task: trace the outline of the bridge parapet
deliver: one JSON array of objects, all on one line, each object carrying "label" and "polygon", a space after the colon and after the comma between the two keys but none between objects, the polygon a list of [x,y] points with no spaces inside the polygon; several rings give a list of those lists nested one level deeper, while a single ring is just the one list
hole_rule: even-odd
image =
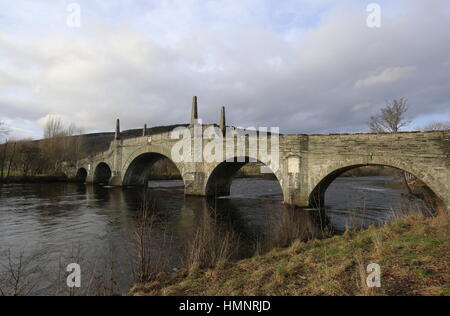
[{"label": "bridge parapet", "polygon": [[[449,208],[450,204],[449,184],[450,180],[450,131],[430,132],[406,132],[391,134],[341,134],[319,135],[294,134],[284,135],[274,134],[263,140],[264,134],[249,135],[241,134],[239,130],[230,127],[224,135],[225,111],[222,110],[221,127],[213,124],[207,125],[198,125],[198,114],[193,115],[191,125],[175,125],[180,128],[187,127],[189,138],[184,140],[191,148],[186,160],[180,160],[173,148],[184,138],[180,132],[180,139],[174,139],[171,130],[166,129],[160,133],[147,134],[147,127],[139,136],[131,138],[121,138],[119,125],[116,134],[116,139],[112,141],[109,150],[81,160],[69,168],[68,175],[74,178],[82,168],[87,171],[87,182],[96,182],[102,180],[110,174],[108,184],[120,186],[144,184],[151,167],[159,159],[168,158],[177,166],[185,185],[185,193],[191,195],[228,195],[232,179],[236,171],[251,159],[270,165],[280,183],[286,203],[301,206],[310,206],[316,203],[323,204],[325,191],[333,180],[345,171],[357,167],[371,165],[389,166],[403,170],[423,181]],[[211,161],[203,159],[205,150],[210,149],[213,142],[217,142],[217,138],[205,136],[205,132],[214,127],[222,137],[219,141],[223,152]],[[255,140],[257,144],[265,142],[266,152],[252,152],[251,145]],[[278,160],[276,165],[272,161],[275,153]],[[197,112],[196,99],[192,110]],[[243,150],[238,146],[239,142],[245,146]],[[268,154],[272,160],[266,160]],[[214,157],[215,149],[210,154]],[[234,158],[234,162],[226,162]]]}]

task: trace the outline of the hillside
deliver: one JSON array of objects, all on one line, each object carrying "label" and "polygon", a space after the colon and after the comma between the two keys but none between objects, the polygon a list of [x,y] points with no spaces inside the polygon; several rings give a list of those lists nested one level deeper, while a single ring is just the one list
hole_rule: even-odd
[{"label": "hillside", "polygon": [[[94,133],[75,136],[74,137],[82,138],[84,146],[85,152],[88,155],[94,155],[97,153],[108,150],[111,142],[114,138],[115,132],[104,132],[102,133]],[[173,125],[169,126],[162,126],[147,128],[146,134],[149,136],[156,134],[162,133],[169,132],[178,127],[188,125]],[[129,129],[121,132],[121,138],[126,139],[138,137],[142,136],[143,132],[143,129]]]}]

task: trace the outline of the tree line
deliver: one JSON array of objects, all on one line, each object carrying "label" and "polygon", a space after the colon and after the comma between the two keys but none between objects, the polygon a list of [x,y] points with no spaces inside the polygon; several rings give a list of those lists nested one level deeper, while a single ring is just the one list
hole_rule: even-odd
[{"label": "tree line", "polygon": [[0,137],[4,139],[0,145],[0,181],[15,176],[23,177],[38,176],[51,176],[62,175],[63,166],[63,162],[73,162],[85,156],[85,149],[83,137],[78,135],[82,134],[82,130],[72,124],[68,126],[64,126],[60,119],[56,117],[49,117],[44,128],[44,139],[38,141],[34,141],[29,139],[14,140],[8,139],[8,130],[4,124],[0,122]]}]

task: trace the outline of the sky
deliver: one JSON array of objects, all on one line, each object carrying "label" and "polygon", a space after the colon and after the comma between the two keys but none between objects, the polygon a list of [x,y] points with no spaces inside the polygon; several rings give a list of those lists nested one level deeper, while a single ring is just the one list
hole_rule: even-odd
[{"label": "sky", "polygon": [[[157,126],[189,122],[192,96],[199,96],[199,115],[206,123],[218,123],[221,106],[226,106],[228,124],[241,127],[279,127],[282,133],[321,133],[366,132],[370,116],[378,113],[388,100],[406,96],[410,106],[408,117],[412,122],[408,129],[416,129],[430,122],[450,120],[450,0],[404,0],[375,2],[381,8],[380,27],[369,27],[367,6],[375,1],[353,0],[183,0],[88,0],[84,1],[0,0],[0,121],[8,123],[11,138],[42,138],[42,128],[48,116],[59,116],[66,124],[73,123],[87,132],[114,131],[116,118],[120,118],[123,129]],[[67,23],[74,21],[73,3],[80,11],[80,24]]]}]

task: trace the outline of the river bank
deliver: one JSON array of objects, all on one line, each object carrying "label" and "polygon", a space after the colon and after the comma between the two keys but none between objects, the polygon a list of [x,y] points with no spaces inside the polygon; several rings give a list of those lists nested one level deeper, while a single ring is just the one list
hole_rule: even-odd
[{"label": "river bank", "polygon": [[[206,296],[223,295],[227,296],[282,295],[422,295],[443,295],[450,296],[450,241],[448,237],[450,230],[450,215],[446,213],[430,219],[416,216],[411,216],[388,223],[381,227],[373,227],[359,231],[347,231],[344,235],[322,240],[316,240],[308,242],[296,242],[288,249],[275,249],[264,255],[235,262],[223,262],[213,269],[196,271],[188,274],[185,270],[173,275],[162,273],[154,282],[142,285],[136,285],[129,294],[138,296],[153,295],[183,295]],[[381,266],[381,288],[368,289],[365,284],[367,276],[366,266],[374,262]]]},{"label": "river bank", "polygon": [[0,184],[23,184],[44,183],[62,183],[71,182],[66,178],[68,177],[60,175],[54,176],[50,176],[45,175],[41,176],[10,176],[6,178],[0,179]]}]

